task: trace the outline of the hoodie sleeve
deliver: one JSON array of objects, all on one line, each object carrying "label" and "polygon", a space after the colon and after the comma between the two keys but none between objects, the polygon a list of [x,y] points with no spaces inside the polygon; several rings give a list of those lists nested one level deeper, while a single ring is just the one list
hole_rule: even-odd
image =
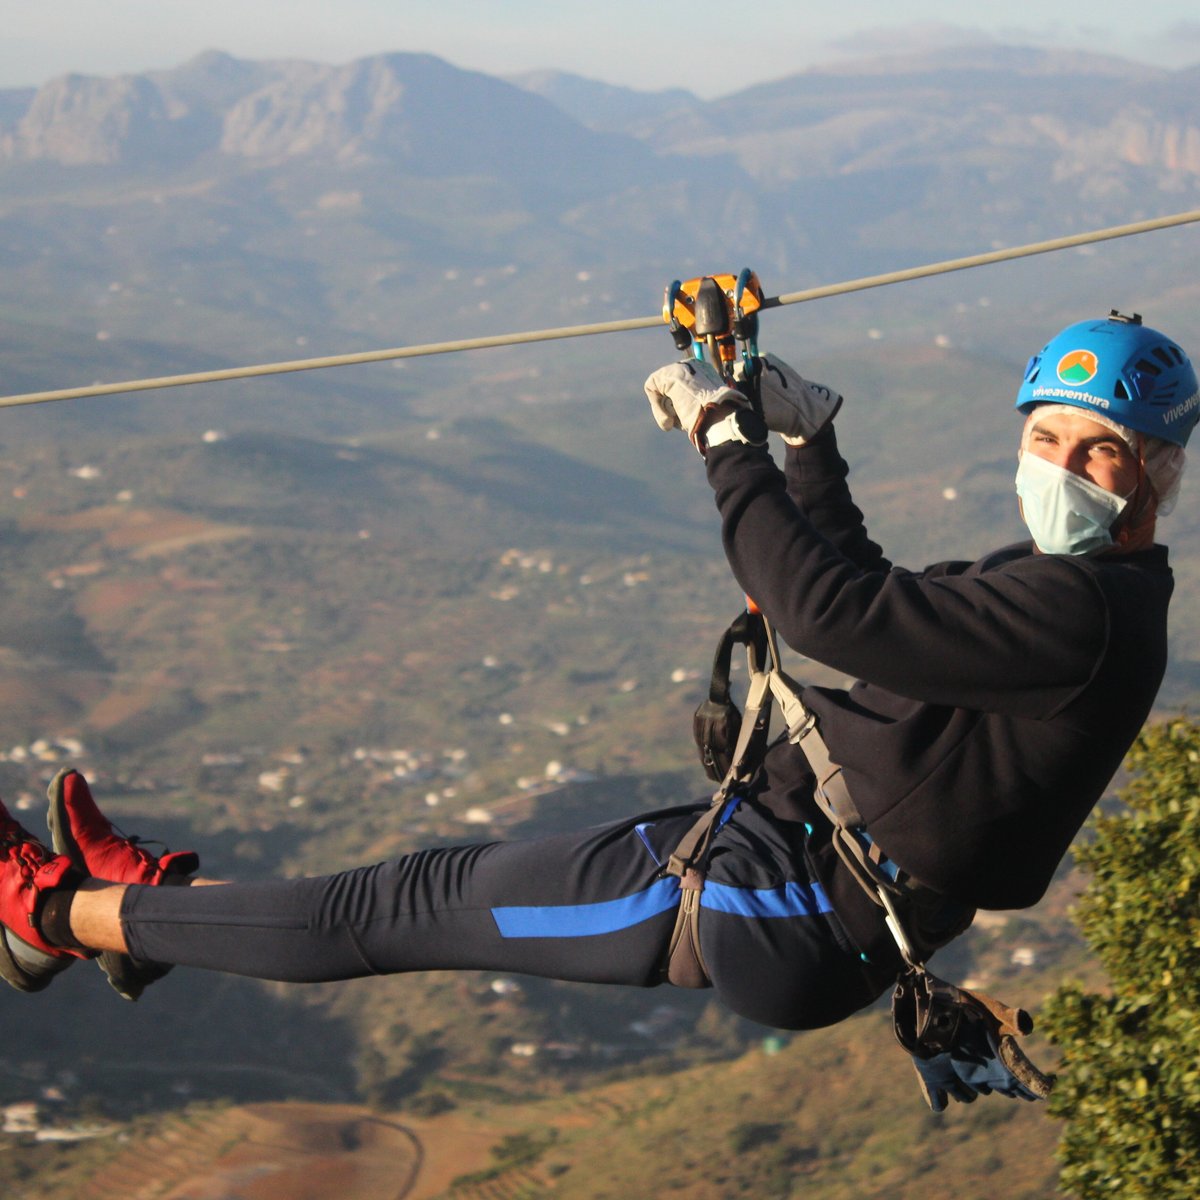
[{"label": "hoodie sleeve", "polygon": [[764,449],[732,443],[716,447],[708,459],[708,473],[721,516],[724,550],[737,581],[764,611],[786,643],[796,651],[848,675],[918,701],[1044,717],[1059,707],[1090,680],[1103,654],[1109,629],[1103,592],[1088,572],[1064,556],[1023,556],[990,571],[955,562],[919,573],[892,568],[867,535],[845,484],[845,468],[834,444],[790,450],[787,479]]},{"label": "hoodie sleeve", "polygon": [[831,425],[802,446],[787,446],[784,467],[787,494],[799,512],[840,554],[867,570],[887,570],[891,566],[878,545],[868,536],[861,510],[854,504],[848,482],[849,467],[840,454],[833,425]]}]

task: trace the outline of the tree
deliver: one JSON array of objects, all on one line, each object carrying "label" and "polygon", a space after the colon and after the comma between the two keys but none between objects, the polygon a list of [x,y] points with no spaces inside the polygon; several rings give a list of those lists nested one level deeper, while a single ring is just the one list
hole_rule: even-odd
[{"label": "tree", "polygon": [[1059,989],[1043,1012],[1042,1024],[1065,1058],[1049,1111],[1068,1122],[1059,1150],[1063,1189],[1082,1198],[1194,1200],[1200,1178],[1200,725],[1184,717],[1145,730],[1126,760],[1133,780],[1121,794],[1125,810],[1094,820],[1095,839],[1075,849],[1077,862],[1091,877],[1074,918],[1109,975],[1112,990],[1099,995],[1072,983]]}]

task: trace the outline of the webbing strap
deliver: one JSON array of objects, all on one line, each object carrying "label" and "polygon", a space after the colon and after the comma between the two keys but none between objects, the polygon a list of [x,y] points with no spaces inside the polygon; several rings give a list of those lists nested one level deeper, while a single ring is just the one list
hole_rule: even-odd
[{"label": "webbing strap", "polygon": [[667,980],[674,986],[695,989],[710,987],[711,982],[701,949],[698,922],[701,894],[704,884],[704,876],[702,872],[689,868],[684,871],[680,881],[681,895],[677,916],[668,951]]},{"label": "webbing strap", "polygon": [[[803,750],[816,779],[816,800],[838,829],[860,827],[864,824],[862,816],[849,793],[841,766],[834,761],[816,723],[815,716],[805,708],[791,681],[780,672],[774,672],[772,680],[772,689],[778,700],[781,693],[790,697],[789,701],[805,713],[805,721],[789,739]],[[789,731],[794,727],[789,720]]]},{"label": "webbing strap", "polygon": [[[841,766],[834,762],[812,714],[805,709],[797,693],[791,691],[791,702],[806,713],[806,720],[791,739],[805,754],[817,780],[813,798],[835,829],[834,845],[840,857],[863,889],[892,916],[892,910],[883,897],[885,893],[902,893],[884,867],[885,857],[874,842],[863,833],[865,822],[850,794]],[[773,677],[772,686],[778,700],[781,692],[787,693],[790,682],[784,675],[782,681]],[[782,676],[782,672],[774,672],[773,676]]]},{"label": "webbing strap", "polygon": [[787,724],[789,740],[802,750],[815,776],[814,800],[834,828],[833,844],[839,856],[856,881],[871,899],[885,911],[887,925],[905,961],[914,966],[919,958],[900,910],[908,907],[908,893],[885,871],[883,854],[865,833],[863,817],[850,794],[841,765],[835,762],[819,729],[816,717],[803,702],[799,685],[781,669],[776,632],[762,616],[770,664],[766,671],[751,662],[751,688],[760,683],[763,674]]},{"label": "webbing strap", "polygon": [[712,702],[722,704],[730,701],[730,679],[733,647],[735,643],[745,645],[754,654],[754,641],[761,636],[760,632],[761,626],[756,627],[749,612],[744,611],[730,625],[722,636],[715,654],[710,684],[709,698]]},{"label": "webbing strap", "polygon": [[711,804],[689,829],[668,859],[665,872],[681,879],[698,864],[702,863],[714,832],[714,828],[723,810],[723,804]]},{"label": "webbing strap", "polygon": [[705,884],[707,855],[715,833],[738,785],[747,783],[757,768],[767,734],[771,691],[769,675],[762,668],[763,642],[750,628],[753,617],[743,613],[722,639],[722,649],[735,640],[746,643],[750,680],[743,718],[728,770],[709,806],[690,827],[669,857],[664,872],[680,878],[681,896],[675,925],[670,941],[666,965],[667,980],[675,986],[697,988],[712,986],[700,948],[698,924],[700,896]]},{"label": "webbing strap", "polygon": [[[815,716],[803,703],[796,683],[775,665],[770,673],[771,690],[788,723],[790,741],[803,751],[815,776],[814,799],[834,828],[833,844],[839,856],[858,884],[875,903],[884,909],[886,922],[906,963],[916,966],[917,956],[898,909],[905,892],[884,869],[884,856],[873,841],[865,835],[863,817],[850,795],[841,766],[834,761],[819,730]],[[767,628],[773,661],[778,661],[774,630]]]},{"label": "webbing strap", "polygon": [[769,677],[759,671],[752,671],[741,729],[734,749],[730,768],[713,798],[714,805],[719,804],[733,791],[737,784],[748,781],[757,768],[767,730],[770,694]]}]

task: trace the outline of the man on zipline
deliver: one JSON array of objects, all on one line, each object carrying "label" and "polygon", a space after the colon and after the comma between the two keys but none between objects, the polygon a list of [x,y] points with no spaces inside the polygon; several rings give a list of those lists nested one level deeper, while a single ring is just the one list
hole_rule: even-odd
[{"label": "man on zipline", "polygon": [[[1135,319],[1117,315],[1068,327],[1030,361],[1016,403],[1024,417],[1016,489],[1032,539],[969,562],[945,562],[915,573],[894,567],[870,539],[851,497],[831,422],[842,400],[770,356],[757,361],[755,407],[702,362],[675,363],[652,374],[645,387],[658,426],[683,429],[704,458],[722,520],[725,551],[736,578],[791,648],[860,681],[847,690],[807,686],[799,692],[862,820],[857,833],[914,906],[925,952],[963,931],[975,909],[1033,906],[1149,714],[1166,665],[1166,617],[1173,579],[1154,524],[1176,501],[1187,440],[1200,412],[1196,373],[1178,345]],[[51,785],[51,851],[0,809],[0,975],[20,989],[36,992],[79,957],[96,957],[116,989],[131,999],[175,963],[275,980],[316,981],[419,970],[482,969],[641,987],[663,983],[682,889],[665,865],[706,806],[693,804],[571,833],[523,841],[427,850],[327,877],[201,886],[194,854],[154,855],[110,826],[78,773],[62,772]],[[906,965],[881,910],[836,848],[835,829],[819,803],[803,741],[776,740],[750,783],[725,801],[706,851],[698,920],[699,960],[719,998],[734,1012],[769,1026],[798,1030],[835,1023],[876,1000]],[[768,430],[788,443],[782,472],[767,451]]]}]

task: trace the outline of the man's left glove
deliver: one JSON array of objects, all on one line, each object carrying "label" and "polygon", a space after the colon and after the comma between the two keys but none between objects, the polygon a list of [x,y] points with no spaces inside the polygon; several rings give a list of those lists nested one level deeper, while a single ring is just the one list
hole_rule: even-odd
[{"label": "man's left glove", "polygon": [[1022,1010],[1010,1008],[984,995],[960,989],[919,969],[902,976],[893,994],[893,1021],[898,1042],[911,1054],[923,1095],[933,1112],[942,1112],[951,1099],[967,1104],[993,1091],[1011,1098],[1030,1100],[1046,1099],[1055,1083],[1054,1077],[1042,1073],[1025,1054],[1015,1039],[1032,1031],[1032,1019]]},{"label": "man's left glove", "polygon": [[703,361],[683,361],[669,364],[650,375],[645,384],[645,391],[657,424],[664,430],[683,428],[695,445],[697,427],[705,410],[727,402],[740,407],[746,407],[745,397],[725,383],[713,367]]},{"label": "man's left glove", "polygon": [[834,419],[842,404],[842,396],[828,387],[805,379],[786,362],[774,355],[768,354],[753,359],[749,371],[741,361],[736,366],[739,387],[756,399],[768,429],[778,432],[789,445],[802,445],[820,432]]}]

